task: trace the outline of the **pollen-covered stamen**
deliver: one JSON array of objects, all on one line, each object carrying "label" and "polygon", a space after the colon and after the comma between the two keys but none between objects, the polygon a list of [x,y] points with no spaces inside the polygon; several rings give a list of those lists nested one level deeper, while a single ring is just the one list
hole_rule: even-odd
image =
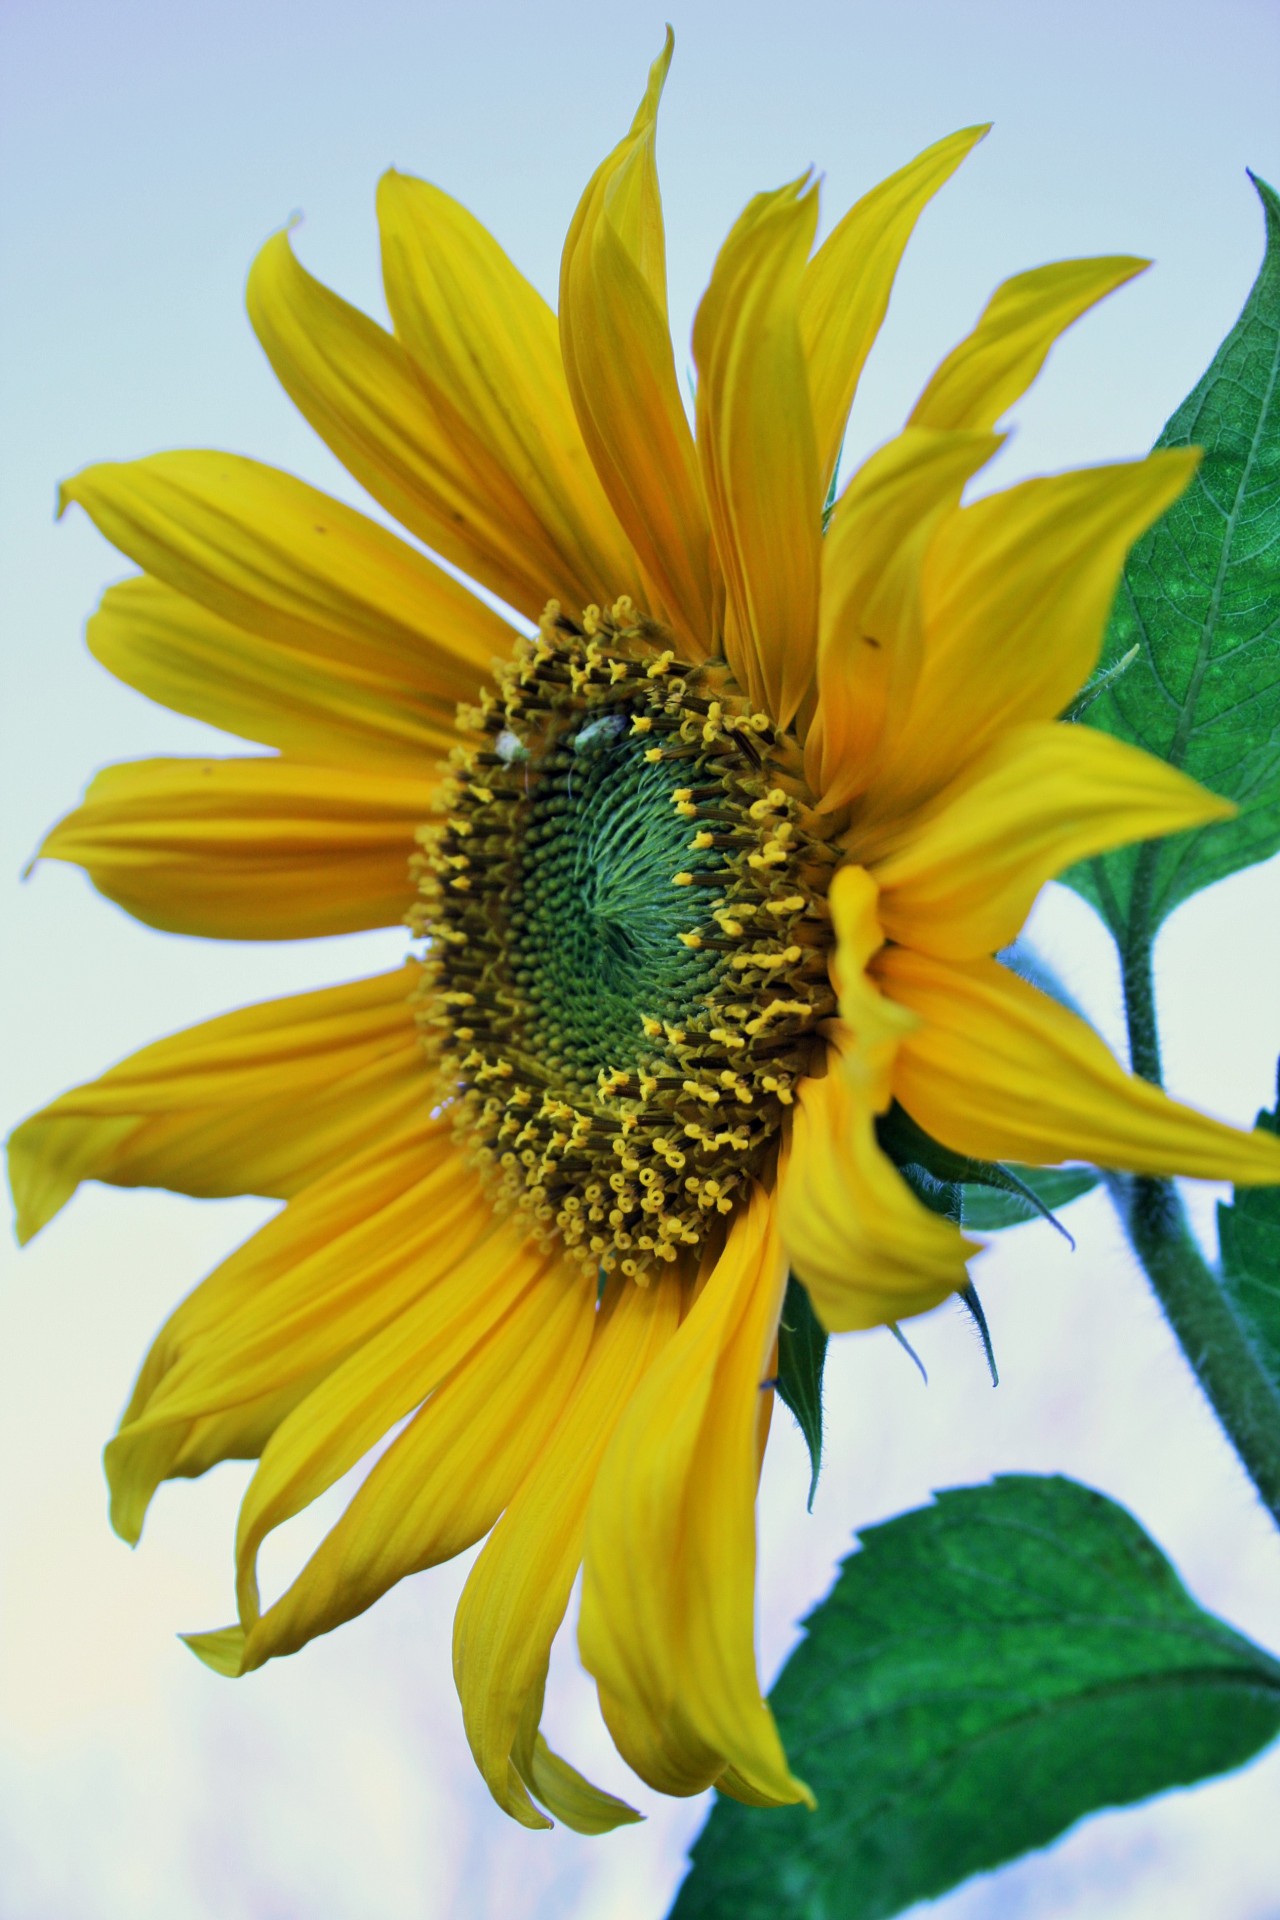
[{"label": "pollen-covered stamen", "polygon": [[825,962],[831,934],[824,895],[834,855],[814,829],[795,742],[753,711],[722,665],[680,662],[663,631],[624,601],[571,623],[554,602],[478,710],[460,717],[491,744],[458,755],[444,824],[424,830],[416,929],[430,940],[419,1017],[458,1109],[462,1131],[504,1196],[587,1264],[646,1278],[653,1267],[694,1251],[766,1164],[797,1078],[809,1069],[817,1024],[835,1007]]}]

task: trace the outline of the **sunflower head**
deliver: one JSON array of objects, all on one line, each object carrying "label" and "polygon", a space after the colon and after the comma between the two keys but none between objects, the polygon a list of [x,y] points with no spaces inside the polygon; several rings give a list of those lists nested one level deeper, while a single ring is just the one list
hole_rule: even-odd
[{"label": "sunflower head", "polygon": [[[236,1623],[189,1640],[217,1671],[242,1675],[369,1608],[394,1582],[484,1541],[458,1606],[453,1659],[469,1743],[497,1801],[520,1821],[602,1831],[635,1816],[554,1754],[538,1732],[552,1644],[582,1569],[579,1645],[619,1752],[660,1792],[719,1787],[763,1806],[804,1799],[760,1690],[754,1642],[755,1509],[789,1271],[831,1332],[898,1322],[963,1290],[974,1245],[905,1183],[877,1131],[893,1100],[950,1155],[1269,1181],[1280,1175],[1276,1140],[1239,1134],[1126,1077],[1089,1027],[998,963],[1044,882],[1074,860],[1222,816],[1223,806],[1166,765],[1058,717],[1093,669],[1126,549],[1187,483],[1185,453],[1037,479],[965,504],[963,491],[1001,444],[995,429],[1068,325],[1142,263],[1069,261],[1011,279],[925,387],[906,428],[830,495],[849,408],[913,223],[984,130],[943,139],[852,206],[815,250],[817,186],[803,181],[753,199],[721,248],[693,330],[698,393],[691,420],[670,339],[654,139],[670,37],[630,129],[592,177],[567,235],[557,316],[466,210],[426,183],[389,175],[378,195],[390,332],[311,279],[280,234],[250,275],[250,316],[285,388],[358,482],[452,573],[372,519],[257,461],[192,451],[85,470],[63,489],[143,571],[105,598],[89,643],[124,681],[276,752],[110,767],[44,843],[142,920],[191,935],[293,939],[410,922],[423,953],[381,977],[240,1011],[160,1042],[33,1116],[11,1141],[22,1232],[35,1232],[85,1179],[281,1199],[281,1210],[179,1306],[155,1342],[107,1458],[116,1527],[135,1540],[156,1486],[230,1458],[258,1460],[236,1530]],[[286,1590],[264,1601],[256,1569],[262,1542],[364,1460],[369,1472]]]},{"label": "sunflower head", "polygon": [[641,1279],[698,1251],[770,1162],[796,1083],[813,1069],[819,1022],[834,1011],[826,888],[836,856],[808,792],[795,739],[749,703],[721,660],[682,661],[668,632],[625,598],[571,620],[554,601],[477,709],[459,716],[483,744],[458,751],[441,823],[425,831],[413,925],[428,939],[419,1016],[463,1135],[501,1201],[523,1210],[542,1242],[557,1240],[584,1265]]}]

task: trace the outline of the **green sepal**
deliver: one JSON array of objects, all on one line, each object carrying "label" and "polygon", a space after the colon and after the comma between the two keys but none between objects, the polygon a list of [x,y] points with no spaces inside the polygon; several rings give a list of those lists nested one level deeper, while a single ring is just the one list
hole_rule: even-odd
[{"label": "green sepal", "polygon": [[811,1513],[820,1472],[823,1444],[822,1390],[828,1335],[815,1314],[807,1289],[792,1273],[788,1279],[779,1328],[777,1391],[797,1422],[808,1449],[811,1471],[807,1505]]},{"label": "green sepal", "polygon": [[1267,224],[1265,260],[1243,310],[1202,379],[1162,430],[1157,447],[1202,446],[1204,459],[1186,492],[1135,545],[1128,559],[1099,662],[1104,677],[1137,645],[1139,658],[1089,704],[1082,722],[1147,749],[1239,805],[1235,818],[1092,858],[1061,877],[1099,911],[1123,949],[1149,937],[1180,902],[1217,880],[1272,855],[1280,845],[1280,195],[1251,174]]},{"label": "green sepal", "polygon": [[966,1186],[962,1206],[962,1224],[978,1231],[997,1231],[1048,1216],[1066,1233],[1055,1217],[1061,1209],[1098,1186],[1101,1177],[1095,1169],[1083,1167],[1055,1168],[1010,1167],[1008,1171],[1018,1179],[1023,1192],[1001,1192],[978,1186]]},{"label": "green sepal", "polygon": [[1280,1730],[1280,1663],[1199,1607],[1135,1519],[1108,1498],[1064,1478],[1027,1475],[941,1493],[933,1504],[869,1530],[816,1611],[769,1697],[791,1766],[815,1793],[816,1811],[797,1806],[764,1811],[721,1798],[693,1849],[692,1868],[675,1901],[671,1920],[779,1920],[779,1916],[882,1920],[1054,1839],[1082,1816],[1204,1779],[1246,1762]]},{"label": "green sepal", "polygon": [[[896,1101],[877,1122],[878,1143],[925,1204],[955,1220],[976,1226],[983,1224],[973,1213],[968,1190],[990,1190],[1003,1196],[1007,1204],[1018,1209],[1007,1219],[992,1219],[991,1225],[1016,1224],[1038,1215],[1047,1220],[1070,1241],[1071,1237],[1056,1219],[1052,1205],[1043,1194],[1043,1171],[1017,1169],[1003,1164],[978,1160],[952,1151],[929,1135]],[[1068,1174],[1060,1189],[1064,1196],[1060,1204],[1095,1185],[1098,1176],[1090,1171]]]},{"label": "green sepal", "polygon": [[1077,722],[1084,713],[1139,657],[1140,647],[1136,642],[1116,663],[1095,673],[1058,717],[1061,722]]},{"label": "green sepal", "polygon": [[909,1161],[899,1165],[898,1171],[906,1183],[926,1207],[959,1225],[961,1219],[962,1203],[962,1188],[958,1183],[939,1177],[919,1163]]},{"label": "green sepal", "polygon": [[980,1338],[993,1387],[999,1386],[999,1374],[994,1352],[994,1348],[985,1311],[973,1282],[969,1281],[959,1292],[958,1296],[969,1312]]},{"label": "green sepal", "polygon": [[[1280,1184],[1266,1187],[1236,1188],[1232,1203],[1220,1202],[1217,1209],[1223,1283],[1276,1394],[1280,1398]],[[1255,1123],[1260,1130],[1280,1135],[1280,1069],[1278,1065],[1276,1108],[1260,1112]]]}]

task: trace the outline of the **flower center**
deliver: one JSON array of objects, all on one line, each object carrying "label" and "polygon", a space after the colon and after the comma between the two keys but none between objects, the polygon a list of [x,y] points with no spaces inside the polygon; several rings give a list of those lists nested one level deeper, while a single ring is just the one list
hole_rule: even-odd
[{"label": "flower center", "polygon": [[554,602],[479,709],[459,716],[486,744],[458,755],[442,825],[424,830],[415,928],[430,942],[418,1014],[466,1139],[504,1199],[530,1214],[535,1230],[595,1268],[646,1278],[654,1266],[694,1253],[769,1162],[796,1079],[810,1069],[818,1025],[835,1007],[826,969],[831,927],[824,897],[835,856],[816,828],[795,741],[751,708],[721,662],[681,663],[661,630],[624,600],[572,623]]}]

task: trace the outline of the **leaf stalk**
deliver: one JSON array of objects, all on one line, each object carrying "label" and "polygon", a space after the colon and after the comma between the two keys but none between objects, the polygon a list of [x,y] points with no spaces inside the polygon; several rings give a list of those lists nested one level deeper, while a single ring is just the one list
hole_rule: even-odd
[{"label": "leaf stalk", "polygon": [[[1181,1197],[1170,1180],[1146,1177],[1112,1176],[1107,1183],[1127,1234],[1185,1358],[1238,1457],[1274,1521],[1280,1527],[1280,1399],[1215,1269],[1206,1261],[1192,1233]],[[1144,847],[1134,877],[1129,933],[1121,952],[1124,1000],[1133,1072],[1156,1085],[1162,1084],[1148,905],[1155,864],[1155,847]]]}]

